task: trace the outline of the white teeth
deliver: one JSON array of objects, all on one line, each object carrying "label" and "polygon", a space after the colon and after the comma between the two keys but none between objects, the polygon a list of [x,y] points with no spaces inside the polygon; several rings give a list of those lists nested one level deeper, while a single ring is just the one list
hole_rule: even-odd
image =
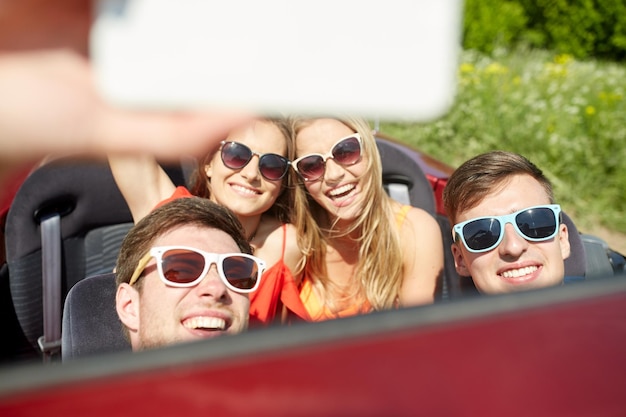
[{"label": "white teeth", "polygon": [[336,188],[330,191],[329,192],[328,194],[332,197],[344,194],[350,191],[356,187],[352,184],[346,184],[346,185]]},{"label": "white teeth", "polygon": [[205,329],[215,329],[222,330],[225,328],[226,324],[225,320],[220,318],[214,317],[193,317],[186,320],[182,324],[187,328],[192,329],[196,329],[200,328]]},{"label": "white teeth", "polygon": [[244,193],[252,195],[254,195],[259,194],[255,191],[250,189],[239,185],[233,184],[232,187],[238,191]]},{"label": "white teeth", "polygon": [[528,266],[530,267],[519,268],[521,269],[510,270],[503,272],[502,275],[505,278],[516,278],[530,274],[537,270],[539,268],[536,266]]}]

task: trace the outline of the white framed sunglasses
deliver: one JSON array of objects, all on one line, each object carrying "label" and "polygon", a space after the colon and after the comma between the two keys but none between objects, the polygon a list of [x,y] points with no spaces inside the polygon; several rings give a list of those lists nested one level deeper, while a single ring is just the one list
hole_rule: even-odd
[{"label": "white framed sunglasses", "polygon": [[362,146],[360,134],[355,133],[340,139],[331,147],[330,152],[325,155],[316,153],[303,156],[293,161],[292,165],[297,173],[307,182],[318,180],[324,176],[327,159],[331,158],[340,165],[345,166],[354,165],[360,161],[362,152]]},{"label": "white framed sunglasses", "polygon": [[525,239],[529,241],[537,242],[549,240],[556,236],[561,222],[561,206],[556,204],[529,207],[507,215],[497,216],[487,216],[468,220],[454,225],[453,239],[455,243],[460,239],[468,251],[475,253],[487,252],[498,246],[502,242],[506,223],[512,224],[517,233]]},{"label": "white framed sunglasses", "polygon": [[149,252],[141,258],[128,284],[132,285],[139,279],[150,259],[155,258],[159,277],[166,285],[176,287],[192,287],[200,283],[208,272],[212,264],[216,264],[218,274],[228,289],[240,293],[249,293],[255,291],[259,286],[261,277],[266,267],[265,262],[259,258],[243,253],[228,253],[224,254],[210,253],[192,247],[180,246],[163,246],[151,248]]}]

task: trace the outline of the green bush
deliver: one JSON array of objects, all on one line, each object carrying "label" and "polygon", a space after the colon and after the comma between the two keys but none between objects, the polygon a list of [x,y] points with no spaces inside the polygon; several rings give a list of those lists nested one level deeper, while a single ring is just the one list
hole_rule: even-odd
[{"label": "green bush", "polygon": [[598,2],[598,11],[603,18],[603,24],[599,31],[600,35],[595,46],[595,56],[609,58],[622,61],[626,59],[626,2],[623,0],[604,0]]},{"label": "green bush", "polygon": [[622,0],[465,0],[463,43],[465,49],[473,49],[490,54],[500,47],[510,50],[522,42],[535,48],[553,50],[557,52],[570,54],[580,59],[594,57],[620,61],[626,59],[626,2]]},{"label": "green bush", "polygon": [[529,28],[533,32],[538,32],[542,34],[541,38],[536,37],[529,39],[532,43],[540,39],[542,43],[536,43],[532,46],[555,50],[561,53],[568,53],[580,58],[593,55],[597,37],[602,26],[602,16],[596,9],[594,0],[519,0],[529,18]]},{"label": "green bush", "polygon": [[497,47],[509,47],[519,39],[520,34],[526,26],[526,17],[523,8],[518,4],[514,2],[498,0],[465,0],[463,40],[464,49],[474,49],[491,54]]}]

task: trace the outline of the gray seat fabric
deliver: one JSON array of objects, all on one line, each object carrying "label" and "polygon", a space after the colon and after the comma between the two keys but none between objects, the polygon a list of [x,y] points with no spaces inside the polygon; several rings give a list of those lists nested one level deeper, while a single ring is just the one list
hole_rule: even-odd
[{"label": "gray seat fabric", "polygon": [[90,355],[130,349],[130,344],[123,335],[123,326],[118,318],[115,306],[116,287],[115,282],[115,274],[111,273],[86,278],[76,284],[69,292],[65,301],[63,314],[62,337],[62,357],[63,361]]},{"label": "gray seat fabric", "polygon": [[609,247],[607,242],[596,236],[585,234],[581,234],[581,236],[586,253],[587,262],[586,279],[594,279],[603,278],[607,276],[624,276],[624,268],[626,264],[626,258],[621,254],[613,250]]},{"label": "gray seat fabric", "polygon": [[129,222],[94,229],[87,233],[85,237],[85,277],[101,274],[110,273],[113,269],[116,263],[118,253],[123,239],[134,224]]},{"label": "gray seat fabric", "polygon": [[565,277],[576,277],[583,278],[587,276],[587,256],[581,235],[571,218],[566,214],[562,212],[563,223],[567,225],[570,245],[570,256],[565,261]]}]

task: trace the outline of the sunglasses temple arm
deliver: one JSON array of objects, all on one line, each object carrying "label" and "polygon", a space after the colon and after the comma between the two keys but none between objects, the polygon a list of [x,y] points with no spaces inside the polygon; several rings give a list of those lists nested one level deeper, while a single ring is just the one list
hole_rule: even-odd
[{"label": "sunglasses temple arm", "polygon": [[130,285],[132,286],[138,279],[144,270],[147,264],[152,256],[150,253],[148,253],[141,258],[139,262],[130,279],[129,284]]}]

